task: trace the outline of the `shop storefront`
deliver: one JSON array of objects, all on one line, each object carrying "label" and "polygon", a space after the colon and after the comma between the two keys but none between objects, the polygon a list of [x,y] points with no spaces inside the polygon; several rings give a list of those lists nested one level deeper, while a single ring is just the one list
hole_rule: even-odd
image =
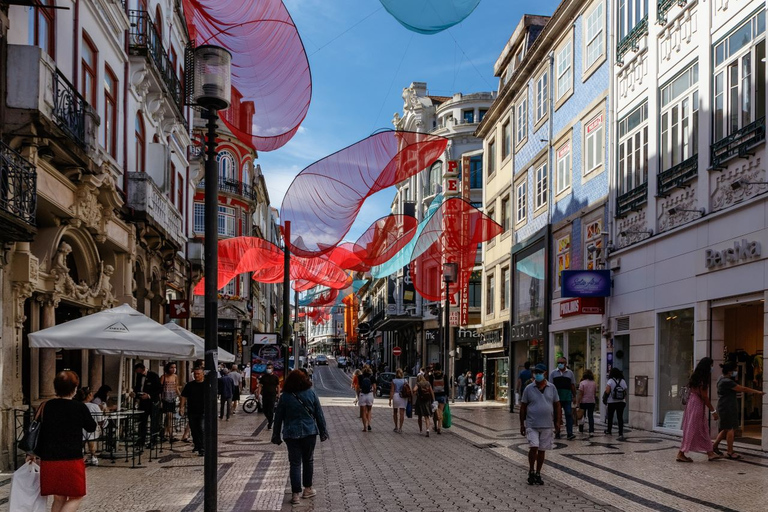
[{"label": "shop storefront", "polygon": [[491,401],[507,402],[509,390],[509,358],[507,354],[508,338],[505,334],[505,328],[485,332],[484,335],[483,343],[477,346],[477,350],[482,354],[483,358],[482,370],[485,378],[485,388],[483,392],[484,399]]}]

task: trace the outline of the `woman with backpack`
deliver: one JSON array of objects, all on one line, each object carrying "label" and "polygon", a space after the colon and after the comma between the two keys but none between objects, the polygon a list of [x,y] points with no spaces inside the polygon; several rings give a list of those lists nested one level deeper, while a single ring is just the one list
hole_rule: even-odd
[{"label": "woman with backpack", "polygon": [[362,372],[358,377],[356,391],[358,395],[358,404],[360,408],[360,415],[363,426],[362,432],[371,431],[371,413],[376,386],[370,366],[365,365]]},{"label": "woman with backpack", "polygon": [[408,400],[411,398],[411,390],[404,376],[402,368],[397,368],[395,373],[396,375],[391,384],[389,403],[393,408],[394,432],[398,433],[402,433],[402,426],[404,422],[405,412]]},{"label": "woman with backpack", "polygon": [[714,361],[708,357],[704,357],[699,362],[689,380],[688,385],[689,391],[685,407],[682,424],[683,436],[680,448],[676,457],[677,462],[693,462],[692,458],[686,457],[686,452],[690,451],[706,453],[710,461],[722,458],[714,452],[709,430],[709,421],[707,415],[707,410],[711,411],[715,420],[719,417],[711,403],[708,390],[711,380],[711,372]]},{"label": "woman with backpack", "polygon": [[421,374],[418,378],[416,392],[416,403],[415,408],[418,418],[418,422],[420,433],[422,432],[422,420],[426,427],[426,437],[429,437],[429,426],[433,413],[432,408],[432,404],[435,400],[434,392],[428,380]]},{"label": "woman with backpack", "polygon": [[442,428],[443,412],[447,402],[448,382],[447,376],[443,372],[439,363],[435,363],[433,367],[433,372],[430,377],[429,381],[432,389],[434,400],[438,404],[433,416],[434,424],[434,429],[440,436]]},{"label": "woman with backpack", "polygon": [[609,374],[609,379],[603,395],[603,402],[607,407],[607,418],[608,422],[607,429],[603,432],[608,435],[612,435],[613,420],[614,412],[617,416],[618,424],[618,441],[625,441],[623,434],[624,422],[623,417],[626,404],[626,395],[628,390],[626,382],[622,373],[619,369],[614,367]]}]

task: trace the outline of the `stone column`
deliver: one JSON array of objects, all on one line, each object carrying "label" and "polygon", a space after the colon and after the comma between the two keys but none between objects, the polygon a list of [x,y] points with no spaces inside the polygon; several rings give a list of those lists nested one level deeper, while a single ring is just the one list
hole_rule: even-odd
[{"label": "stone column", "polygon": [[[55,397],[55,391],[53,385],[56,369],[56,354],[55,349],[39,349],[39,375],[40,397],[42,400]],[[41,328],[44,329],[55,325],[55,309],[59,301],[51,296],[45,296],[42,302]]]},{"label": "stone column", "polygon": [[[36,300],[32,300],[30,303],[30,333],[38,331],[40,328],[40,302]],[[36,375],[30,375],[29,385],[30,383],[30,402],[36,402],[39,398],[39,380]],[[35,348],[30,348],[30,368],[39,368],[39,349]]]},{"label": "stone column", "polygon": [[89,350],[88,364],[88,384],[93,392],[95,393],[102,384],[103,362],[103,356],[98,354],[95,350]]}]

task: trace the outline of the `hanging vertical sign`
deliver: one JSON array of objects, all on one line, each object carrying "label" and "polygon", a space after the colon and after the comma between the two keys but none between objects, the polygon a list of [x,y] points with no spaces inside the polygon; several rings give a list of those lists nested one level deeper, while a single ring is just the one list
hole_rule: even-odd
[{"label": "hanging vertical sign", "polygon": [[[471,203],[471,171],[471,156],[462,155],[461,166],[461,196],[464,201]],[[459,291],[459,326],[465,326],[469,324],[469,279]],[[469,213],[465,212],[462,217],[460,226],[462,239],[467,236],[470,230],[470,222]],[[471,269],[474,265],[474,261],[467,261],[463,250],[459,269],[459,273],[465,272],[465,269]],[[472,253],[472,258],[474,258],[476,253]]]},{"label": "hanging vertical sign", "polygon": [[410,305],[415,304],[415,287],[412,278],[411,279],[410,264],[403,266],[403,305]]}]

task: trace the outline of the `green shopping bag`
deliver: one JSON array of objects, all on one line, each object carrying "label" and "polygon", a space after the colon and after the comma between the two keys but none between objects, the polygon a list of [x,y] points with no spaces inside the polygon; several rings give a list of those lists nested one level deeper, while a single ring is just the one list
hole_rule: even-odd
[{"label": "green shopping bag", "polygon": [[443,412],[442,423],[442,427],[446,429],[451,427],[452,423],[452,417],[449,405],[447,401],[446,402]]}]

